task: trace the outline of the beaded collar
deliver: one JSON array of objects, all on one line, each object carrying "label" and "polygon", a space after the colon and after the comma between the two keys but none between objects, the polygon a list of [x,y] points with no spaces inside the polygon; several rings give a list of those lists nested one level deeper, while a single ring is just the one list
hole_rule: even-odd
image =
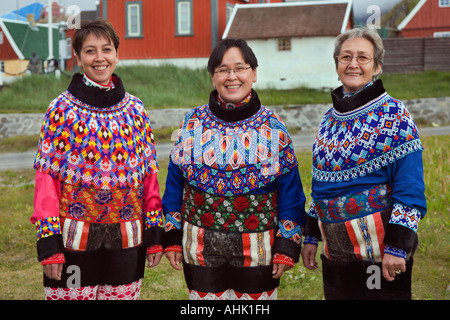
[{"label": "beaded collar", "polygon": [[108,91],[115,88],[113,78],[111,75],[110,82],[108,85],[104,85],[97,82],[96,82],[88,77],[86,73],[84,73],[83,78],[82,80],[85,85],[91,87],[95,87],[103,90]]},{"label": "beaded collar", "polygon": [[354,92],[346,92],[344,91],[344,87],[342,87],[343,98],[347,98],[355,95],[367,88],[373,85],[373,81],[371,81],[368,83],[360,89]]},{"label": "beaded collar", "polygon": [[252,92],[250,92],[242,101],[236,104],[230,103],[225,102],[223,99],[220,95],[219,93],[217,96],[217,101],[218,101],[220,106],[226,109],[233,109],[237,107],[239,107],[247,103],[251,100],[252,96]]}]

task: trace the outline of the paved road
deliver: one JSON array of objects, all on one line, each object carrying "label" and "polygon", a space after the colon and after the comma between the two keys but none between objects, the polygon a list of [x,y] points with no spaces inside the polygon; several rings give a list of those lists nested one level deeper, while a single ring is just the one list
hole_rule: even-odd
[{"label": "paved road", "polygon": [[[0,170],[32,168],[36,152],[37,151],[27,151],[29,152],[12,153],[0,154]],[[304,135],[298,134],[291,136],[294,144],[294,149],[298,151],[301,150],[310,150],[315,137],[314,135]],[[450,126],[446,127],[438,127],[424,128],[420,129],[420,136],[441,135],[450,135]],[[169,155],[172,147],[172,143],[165,144],[156,144],[158,159],[166,159]]]}]

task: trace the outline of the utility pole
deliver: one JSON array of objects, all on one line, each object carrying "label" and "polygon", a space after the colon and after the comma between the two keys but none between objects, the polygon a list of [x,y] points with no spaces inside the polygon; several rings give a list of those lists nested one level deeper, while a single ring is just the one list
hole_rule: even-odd
[{"label": "utility pole", "polygon": [[53,38],[52,19],[52,0],[48,0],[48,46],[49,54],[47,60],[49,61],[54,58],[53,55]]}]

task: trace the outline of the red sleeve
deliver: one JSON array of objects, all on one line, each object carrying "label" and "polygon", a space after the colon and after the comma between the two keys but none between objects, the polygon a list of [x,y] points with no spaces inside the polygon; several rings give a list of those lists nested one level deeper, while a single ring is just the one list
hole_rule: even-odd
[{"label": "red sleeve", "polygon": [[50,175],[43,173],[39,171],[36,171],[35,180],[34,208],[34,211],[30,219],[33,224],[37,221],[51,217],[59,217],[59,204],[61,195],[60,180],[52,178]]}]

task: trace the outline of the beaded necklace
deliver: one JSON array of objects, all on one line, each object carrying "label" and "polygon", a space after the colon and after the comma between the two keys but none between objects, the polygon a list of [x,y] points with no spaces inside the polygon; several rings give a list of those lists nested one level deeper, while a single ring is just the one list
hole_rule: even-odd
[{"label": "beaded necklace", "polygon": [[93,87],[95,87],[103,90],[108,91],[115,88],[115,87],[112,76],[111,77],[109,85],[103,85],[99,83],[98,83],[91,79],[84,73],[83,78],[83,83],[88,86]]},{"label": "beaded necklace", "polygon": [[252,96],[252,92],[250,92],[242,101],[236,104],[230,103],[225,102],[222,97],[218,93],[218,97],[217,101],[219,102],[220,106],[226,109],[233,109],[237,107],[241,106],[249,102]]}]

